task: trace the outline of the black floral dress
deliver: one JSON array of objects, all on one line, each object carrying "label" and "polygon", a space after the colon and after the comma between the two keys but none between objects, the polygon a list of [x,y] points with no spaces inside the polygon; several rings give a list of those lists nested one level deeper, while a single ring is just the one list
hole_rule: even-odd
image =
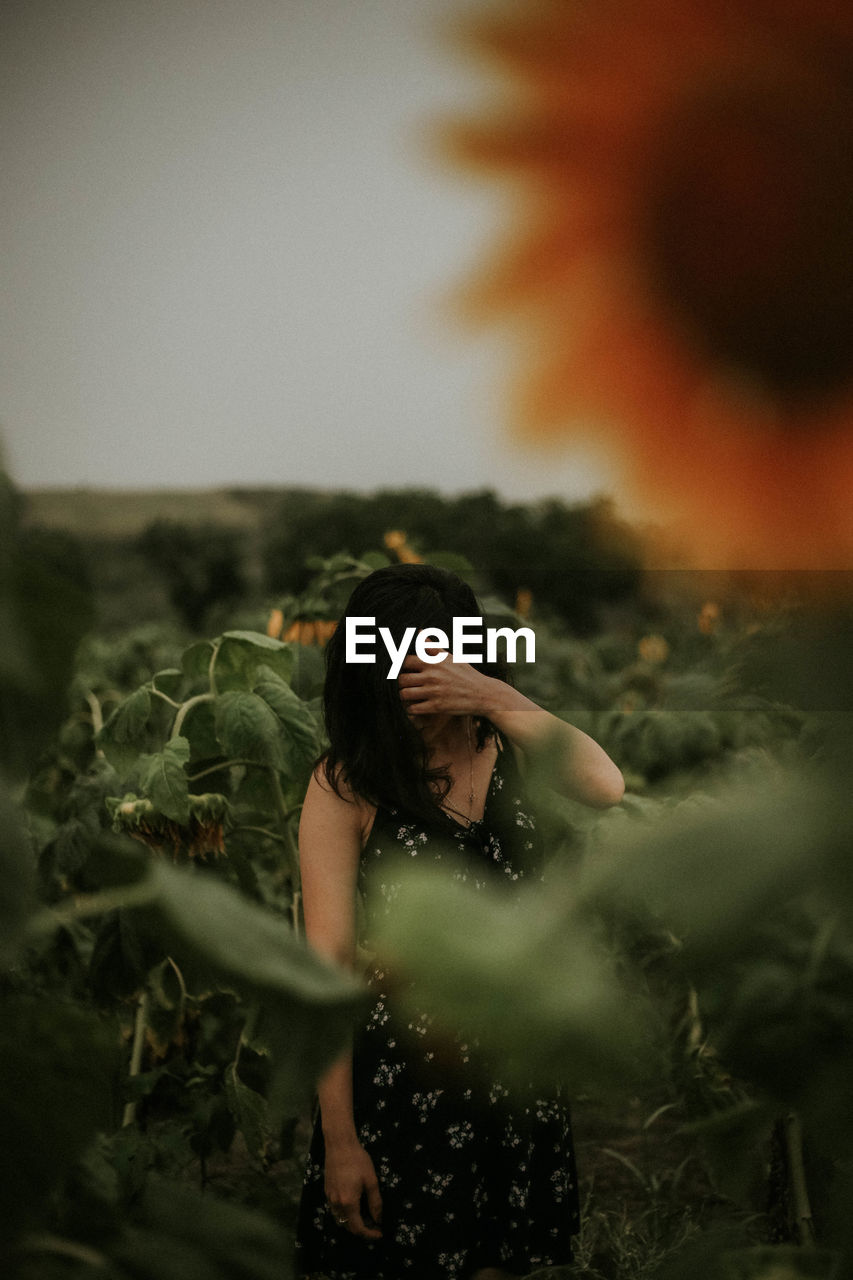
[{"label": "black floral dress", "polygon": [[[355,1118],[360,1140],[373,1159],[383,1200],[382,1241],[364,1241],[337,1225],[324,1197],[323,1137],[318,1116],[307,1164],[297,1238],[298,1275],[343,1280],[464,1280],[481,1267],[496,1266],[521,1275],[540,1267],[571,1261],[571,1235],[578,1230],[578,1196],[568,1108],[559,1097],[514,1096],[479,1062],[477,1046],[464,1043],[461,1037],[435,1037],[428,1015],[396,1010],[389,975],[377,968],[368,978],[375,1000],[365,1025],[356,1034],[353,1069]],[[512,883],[539,874],[540,842],[511,749],[498,751],[482,819],[464,828],[449,820],[432,825],[380,807],[361,858],[360,883],[365,898],[367,923],[392,909],[398,885],[396,867],[411,858],[436,864],[436,870],[480,887],[495,875]]]}]

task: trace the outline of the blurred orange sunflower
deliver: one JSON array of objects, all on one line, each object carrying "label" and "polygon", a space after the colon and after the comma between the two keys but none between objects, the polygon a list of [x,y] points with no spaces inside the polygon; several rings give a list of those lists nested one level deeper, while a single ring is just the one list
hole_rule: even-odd
[{"label": "blurred orange sunflower", "polygon": [[515,178],[510,237],[464,292],[464,306],[477,319],[511,311],[522,331],[522,372],[511,408],[513,420],[534,436],[558,436],[584,420],[619,443],[639,492],[683,518],[698,564],[706,567],[839,568],[853,563],[853,6],[842,0],[529,0],[475,22],[464,38],[509,73],[512,90],[490,118],[449,129],[451,152],[468,166],[499,170]]}]

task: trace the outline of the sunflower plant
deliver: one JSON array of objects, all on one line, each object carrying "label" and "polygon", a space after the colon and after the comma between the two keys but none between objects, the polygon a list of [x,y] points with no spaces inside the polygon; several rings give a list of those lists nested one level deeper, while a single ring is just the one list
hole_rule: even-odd
[{"label": "sunflower plant", "polygon": [[[83,669],[70,684],[75,640],[88,623],[89,605],[46,571],[31,576],[14,506],[0,494],[0,617],[8,660],[0,676],[0,811],[4,834],[0,856],[0,1040],[0,1123],[5,1137],[0,1173],[0,1265],[6,1274],[40,1277],[74,1266],[81,1273],[149,1277],[234,1266],[253,1280],[280,1274],[287,1241],[279,1223],[242,1207],[210,1203],[187,1183],[187,1170],[226,1149],[239,1130],[258,1168],[273,1160],[289,1129],[282,1121],[303,1108],[318,1070],[338,1051],[363,996],[357,983],[310,953],[298,936],[298,888],[293,831],[302,794],[319,742],[316,677],[300,659],[300,647],[238,630],[190,647],[175,667],[161,669],[123,696],[86,689]],[[56,644],[55,599],[65,601],[67,643]],[[20,780],[28,771],[34,777],[22,806]],[[91,674],[91,646],[82,665]]]}]

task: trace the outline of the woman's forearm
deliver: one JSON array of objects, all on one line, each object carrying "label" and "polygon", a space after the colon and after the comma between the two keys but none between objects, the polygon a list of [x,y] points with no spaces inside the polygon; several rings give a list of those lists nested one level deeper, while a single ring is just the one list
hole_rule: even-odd
[{"label": "woman's forearm", "polygon": [[[346,800],[325,782],[321,769],[316,769],[308,788],[300,818],[299,842],[306,941],[320,954],[333,964],[349,969],[354,969],[356,948],[355,931],[355,893],[361,845],[362,808]],[[352,1054],[348,1048],[326,1071],[318,1084],[322,1128],[328,1145],[352,1145],[356,1140],[353,1104]]]},{"label": "woman's forearm", "polygon": [[347,1051],[328,1068],[318,1084],[318,1095],[320,1107],[322,1129],[327,1146],[346,1144],[358,1140],[354,1117],[353,1100],[352,1053]]},{"label": "woman's forearm", "polygon": [[583,731],[546,711],[517,690],[500,680],[490,680],[484,708],[484,712],[499,731],[515,746],[533,759],[538,755],[553,769],[553,783],[564,793],[585,804],[603,808],[618,803],[624,793],[624,782],[621,772],[603,749]]}]

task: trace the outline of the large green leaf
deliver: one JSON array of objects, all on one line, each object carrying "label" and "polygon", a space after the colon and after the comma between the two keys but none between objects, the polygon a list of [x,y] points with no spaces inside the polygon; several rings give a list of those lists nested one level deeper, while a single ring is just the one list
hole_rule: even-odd
[{"label": "large green leaf", "polygon": [[274,1128],[266,1098],[245,1084],[239,1077],[236,1065],[232,1062],[225,1070],[225,1091],[229,1107],[236,1123],[243,1135],[250,1154],[258,1160],[268,1160],[274,1138]]},{"label": "large green leaf", "polygon": [[833,906],[814,895],[754,922],[745,939],[750,951],[740,949],[734,957],[721,956],[712,968],[698,970],[705,1021],[730,1069],[761,1087],[781,1107],[798,1109],[812,1136],[831,1149],[841,1145],[853,1150],[853,941],[833,916]]},{"label": "large green leaf", "polygon": [[111,713],[97,737],[97,744],[104,752],[107,758],[119,772],[126,773],[139,755],[145,739],[145,730],[151,710],[152,699],[149,685],[143,685],[122,701]]},{"label": "large green leaf", "polygon": [[182,735],[186,737],[190,744],[190,761],[193,766],[200,761],[211,761],[222,754],[222,749],[216,734],[214,707],[214,701],[207,700],[195,703],[186,714],[181,727]]},{"label": "large green leaf", "polygon": [[334,1005],[344,994],[351,998],[358,989],[357,984],[333,967],[321,961],[294,936],[287,922],[280,917],[262,908],[208,873],[187,871],[157,863],[151,869],[156,889],[155,905],[162,910],[184,939],[197,948],[218,971],[239,978],[252,987],[269,990],[288,990],[305,1001]]},{"label": "large green leaf", "polygon": [[148,969],[162,958],[160,952],[148,954],[145,949],[147,940],[140,932],[136,913],[118,909],[102,919],[97,931],[89,962],[88,982],[97,999],[105,1004],[116,999],[126,999],[138,993],[144,986]]},{"label": "large green leaf", "polygon": [[281,769],[287,767],[285,733],[282,723],[268,703],[255,692],[230,691],[217,697],[214,709],[216,733],[223,750],[227,756]]},{"label": "large green leaf", "polygon": [[169,697],[176,698],[183,682],[183,674],[180,668],[170,667],[156,671],[151,680],[151,684],[155,689]]},{"label": "large green leaf", "polygon": [[[109,1250],[112,1270],[123,1280],[288,1280],[294,1276],[287,1239],[280,1226],[268,1216],[168,1182],[151,1179],[116,1244]],[[91,1280],[102,1273],[92,1273]]]},{"label": "large green leaf", "polygon": [[0,1130],[3,1136],[3,1157],[0,1163],[0,1251],[14,1239],[18,1232],[38,1220],[47,1198],[98,1128],[109,1128],[114,1123],[112,1082],[117,1065],[117,1042],[111,1030],[93,1014],[42,994],[37,998],[7,995],[0,1003]]},{"label": "large green leaf", "polygon": [[291,687],[298,696],[305,700],[312,700],[322,694],[325,681],[325,666],[324,651],[316,645],[293,645],[294,650],[292,675],[288,676]]},{"label": "large green leaf", "polygon": [[251,689],[256,679],[258,668],[263,665],[270,667],[284,680],[289,681],[293,668],[293,645],[258,632],[236,630],[223,633],[215,665],[216,688],[221,692]]},{"label": "large green leaf", "polygon": [[184,674],[194,681],[206,680],[214,650],[214,642],[205,639],[192,645],[184,651],[181,657],[181,668]]},{"label": "large green leaf", "polygon": [[577,890],[578,907],[662,923],[680,940],[680,964],[697,992],[704,1028],[730,1070],[774,1101],[778,1109],[798,1109],[809,1132],[828,1150],[853,1149],[853,898],[848,867],[853,825],[848,781],[840,788],[831,777],[803,766],[795,770],[753,771],[749,784],[730,785],[714,796],[694,797],[648,823],[607,822],[611,835],[588,861]]},{"label": "large green leaf", "polygon": [[[200,992],[217,985],[236,990],[261,1005],[261,1036],[273,1055],[273,1073],[268,1097],[275,1113],[295,1104],[304,1105],[321,1071],[343,1046],[355,1015],[367,1001],[366,991],[356,979],[326,962],[298,939],[284,917],[258,905],[208,872],[183,870],[158,861],[149,863],[146,877],[128,888],[126,905],[103,927],[92,963],[97,965],[99,987],[107,986],[112,963],[126,969],[120,991],[133,988],[142,961],[148,970],[168,955],[178,966],[190,991]],[[132,943],[132,955],[125,953],[128,940]]]},{"label": "large green leaf", "polygon": [[183,737],[175,737],[168,742],[162,752],[142,757],[140,761],[140,782],[142,789],[161,813],[178,823],[185,824],[189,817],[188,780],[184,767],[190,756],[189,742]]},{"label": "large green leaf", "polygon": [[113,1151],[113,1163],[96,1147],[91,1148],[76,1175],[76,1203],[69,1204],[59,1233],[30,1235],[14,1261],[14,1280],[112,1280],[293,1280],[292,1243],[280,1224],[271,1216],[225,1200],[137,1166],[154,1164],[153,1151],[137,1138],[131,1150],[134,1173],[118,1178],[115,1166],[125,1164]]},{"label": "large green leaf", "polygon": [[352,978],[319,958],[294,936],[287,922],[208,874],[188,872],[159,863],[152,867],[157,893],[153,908],[163,927],[166,947],[184,972],[203,972],[262,1000],[266,1008],[265,1031],[275,1055],[275,1076],[270,1097],[278,1107],[305,1098],[321,1070],[342,1046],[355,1013],[366,1001],[362,987]]},{"label": "large green leaf", "polygon": [[695,796],[658,816],[654,823],[629,824],[617,812],[602,825],[595,855],[587,861],[578,894],[590,905],[620,903],[632,909],[648,908],[687,941],[693,962],[716,966],[721,956],[748,944],[750,927],[772,908],[780,906],[814,883],[842,840],[849,840],[851,814],[843,812],[821,779],[801,770],[754,775],[742,786],[731,785],[714,795]]},{"label": "large green leaf", "polygon": [[301,758],[311,760],[318,752],[318,726],[311,707],[298,696],[270,667],[264,665],[259,668],[254,690],[273,710],[286,729],[288,743],[292,749],[291,753],[295,763]]},{"label": "large green leaf", "polygon": [[618,981],[614,965],[585,921],[574,912],[571,899],[534,886],[512,895],[502,884],[474,887],[405,865],[400,870],[402,889],[380,930],[376,945],[390,972],[402,979],[401,994],[415,1012],[421,1008],[434,1017],[439,1030],[478,1039],[504,1079],[522,1083],[529,1080],[547,1086],[562,1079],[581,1086],[626,1077],[648,1051],[650,1011],[639,992],[628,992]]}]

